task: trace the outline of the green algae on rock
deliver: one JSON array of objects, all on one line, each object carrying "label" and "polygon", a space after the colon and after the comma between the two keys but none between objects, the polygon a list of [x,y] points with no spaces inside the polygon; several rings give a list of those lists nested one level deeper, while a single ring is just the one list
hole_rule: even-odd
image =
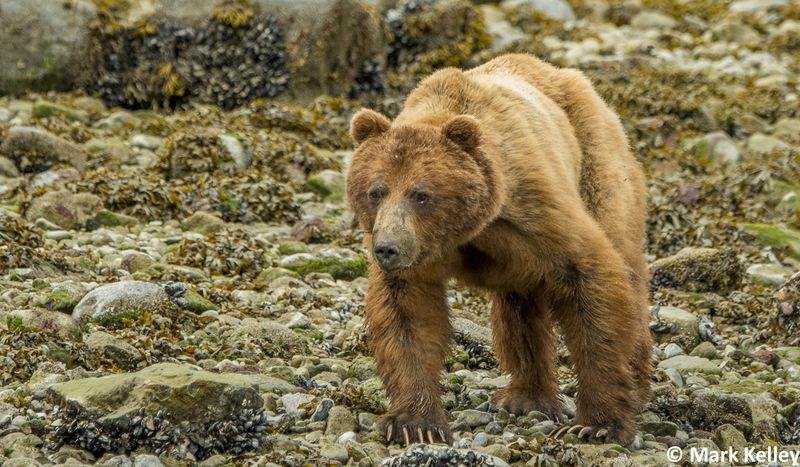
[{"label": "green algae on rock", "polygon": [[351,259],[340,258],[333,256],[326,256],[318,258],[310,258],[295,264],[284,264],[283,267],[304,276],[309,273],[320,272],[331,274],[335,279],[352,280],[356,278],[365,276],[367,272],[367,259],[360,255]]},{"label": "green algae on rock", "polygon": [[743,226],[744,230],[754,236],[756,240],[765,246],[771,247],[778,251],[783,252],[796,259],[800,260],[800,231],[787,227],[777,225],[750,223]]}]

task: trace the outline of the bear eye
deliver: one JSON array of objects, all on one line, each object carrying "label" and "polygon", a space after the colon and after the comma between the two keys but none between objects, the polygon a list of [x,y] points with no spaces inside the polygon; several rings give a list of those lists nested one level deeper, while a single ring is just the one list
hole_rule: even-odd
[{"label": "bear eye", "polygon": [[420,191],[418,190],[411,193],[411,197],[416,203],[420,205],[424,205],[429,203],[431,199],[431,194],[425,191]]},{"label": "bear eye", "polygon": [[373,187],[373,188],[369,190],[368,195],[369,200],[374,203],[378,202],[382,199],[384,195],[384,190],[380,187]]}]

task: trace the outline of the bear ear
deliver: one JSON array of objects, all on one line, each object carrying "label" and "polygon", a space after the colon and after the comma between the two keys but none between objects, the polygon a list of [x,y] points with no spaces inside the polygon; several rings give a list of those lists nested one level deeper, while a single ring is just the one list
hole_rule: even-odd
[{"label": "bear ear", "polygon": [[381,114],[377,112],[367,109],[362,109],[353,116],[350,127],[351,136],[357,145],[374,136],[380,135],[388,130],[391,124],[390,120]]},{"label": "bear ear", "polygon": [[480,125],[477,119],[469,115],[459,115],[449,120],[442,129],[443,135],[467,152],[471,153],[476,148],[481,144],[481,134]]}]

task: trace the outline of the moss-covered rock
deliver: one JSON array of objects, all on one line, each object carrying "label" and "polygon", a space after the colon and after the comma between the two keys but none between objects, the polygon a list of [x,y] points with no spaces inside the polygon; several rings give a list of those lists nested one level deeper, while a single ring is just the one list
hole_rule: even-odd
[{"label": "moss-covered rock", "polygon": [[185,230],[196,232],[206,235],[214,234],[225,228],[225,222],[217,216],[206,211],[198,211],[181,221],[181,228]]},{"label": "moss-covered rock", "polygon": [[43,118],[58,117],[83,123],[88,123],[90,119],[88,112],[48,101],[42,100],[37,100],[33,106],[32,116],[35,118]]},{"label": "moss-covered rock", "polygon": [[307,185],[310,190],[318,195],[322,198],[329,201],[343,201],[345,194],[345,178],[344,174],[338,171],[330,170],[325,170],[307,177]]},{"label": "moss-covered rock", "polygon": [[138,224],[138,220],[133,217],[118,213],[105,209],[101,209],[91,218],[86,221],[86,228],[89,230],[95,230],[99,228],[106,227],[131,226]]},{"label": "moss-covered rock", "polygon": [[283,264],[283,267],[292,271],[296,272],[302,276],[314,272],[331,274],[335,279],[352,280],[358,277],[362,277],[366,275],[368,267],[367,259],[363,256],[359,255],[353,258],[343,258],[335,256],[311,257],[299,262],[295,264]]},{"label": "moss-covered rock", "polygon": [[218,310],[219,308],[212,302],[198,293],[197,291],[190,287],[187,287],[185,291],[178,297],[173,296],[173,300],[183,309],[199,314],[209,310]]},{"label": "moss-covered rock", "polygon": [[76,322],[67,314],[55,311],[32,309],[22,309],[9,312],[0,312],[0,327],[12,332],[33,332],[52,333],[64,339],[76,341],[81,339],[81,331]]},{"label": "moss-covered rock", "polygon": [[138,281],[122,281],[104,285],[93,290],[83,297],[73,311],[72,315],[75,320],[82,324],[91,321],[110,328],[118,328],[124,325],[125,321],[134,320],[146,312],[170,316],[175,316],[179,309],[161,285]]},{"label": "moss-covered rock", "polygon": [[256,288],[265,288],[269,286],[271,282],[280,277],[298,277],[297,273],[288,269],[276,267],[270,267],[260,272],[255,281]]},{"label": "moss-covered rock", "polygon": [[299,241],[286,241],[280,243],[277,248],[279,254],[284,255],[290,255],[300,253],[306,253],[310,250],[308,246],[305,242]]},{"label": "moss-covered rock", "polygon": [[42,298],[42,305],[47,308],[54,311],[58,311],[66,313],[71,313],[74,308],[86,293],[86,291],[83,286],[72,284],[66,284],[55,287]]},{"label": "moss-covered rock", "polygon": [[653,330],[657,342],[662,343],[675,343],[686,349],[696,347],[700,341],[698,324],[700,323],[698,317],[689,312],[679,308],[666,306],[661,306],[658,310],[656,322],[651,325],[651,330]]}]

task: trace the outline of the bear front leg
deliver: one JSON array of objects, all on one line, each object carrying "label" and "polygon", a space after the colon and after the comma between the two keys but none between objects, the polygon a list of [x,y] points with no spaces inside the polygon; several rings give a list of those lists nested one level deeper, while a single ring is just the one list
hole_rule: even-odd
[{"label": "bear front leg", "polygon": [[388,440],[407,445],[416,442],[451,442],[452,438],[441,402],[439,380],[443,367],[444,355],[451,341],[451,328],[445,294],[444,284],[423,283],[386,275],[373,265],[370,270],[366,303],[365,318],[370,345],[390,403],[388,413],[377,420],[376,427]]},{"label": "bear front leg", "polygon": [[559,399],[555,365],[556,347],[553,324],[548,310],[537,305],[532,298],[514,293],[494,293],[491,315],[494,346],[498,358],[500,369],[505,373],[510,374],[511,382],[498,396],[497,406],[517,415],[524,415],[533,410],[539,411],[546,414],[555,421],[561,421],[563,416]]},{"label": "bear front leg", "polygon": [[637,431],[635,417],[640,405],[640,396],[631,364],[641,360],[639,346],[643,340],[639,337],[650,332],[641,316],[640,302],[631,284],[629,270],[604,236],[597,236],[595,241],[565,264],[558,283],[560,298],[557,314],[578,378],[576,429],[581,429],[578,436],[610,440],[626,445],[632,441]]}]

